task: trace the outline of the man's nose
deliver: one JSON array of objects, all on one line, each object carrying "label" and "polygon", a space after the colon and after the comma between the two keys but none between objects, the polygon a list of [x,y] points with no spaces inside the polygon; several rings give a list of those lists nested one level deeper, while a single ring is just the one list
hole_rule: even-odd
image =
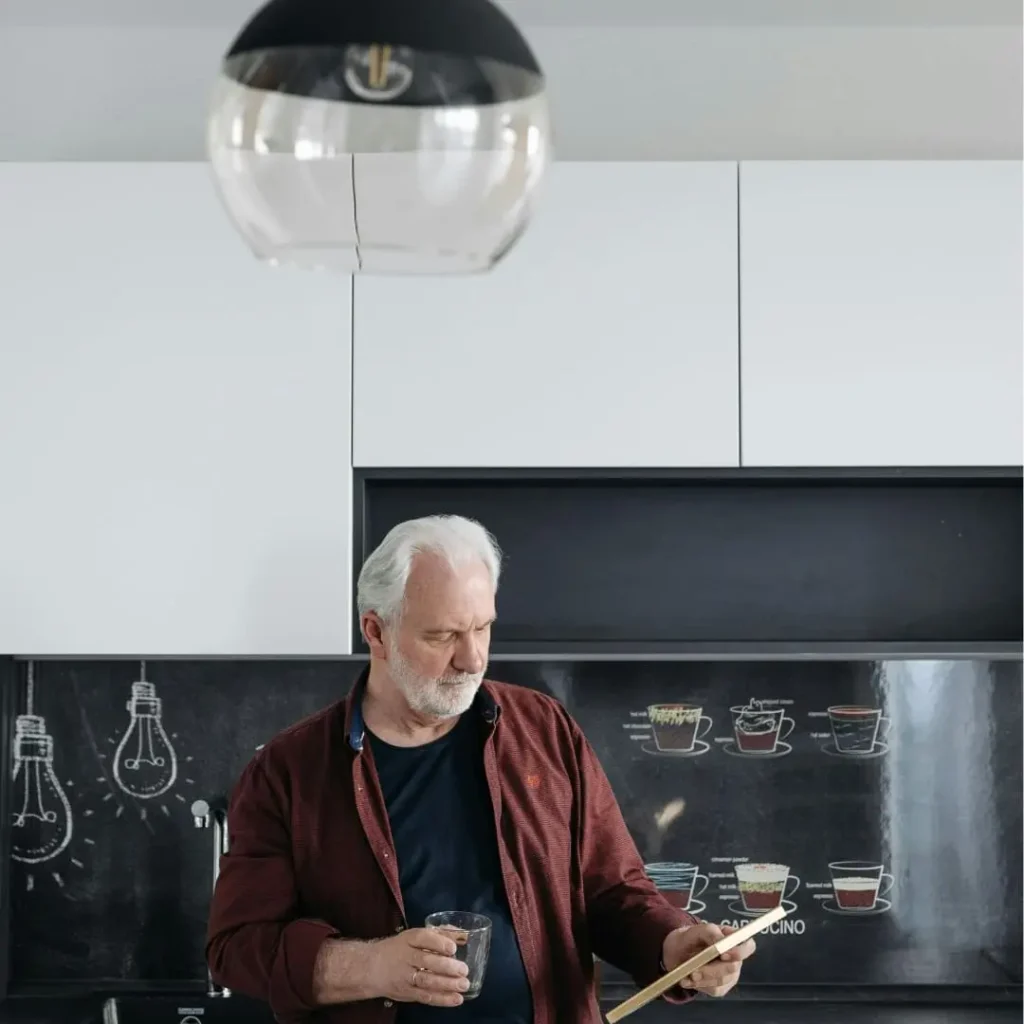
[{"label": "man's nose", "polygon": [[486,661],[483,639],[472,632],[468,632],[461,635],[452,660],[453,668],[459,672],[474,674],[483,671]]}]

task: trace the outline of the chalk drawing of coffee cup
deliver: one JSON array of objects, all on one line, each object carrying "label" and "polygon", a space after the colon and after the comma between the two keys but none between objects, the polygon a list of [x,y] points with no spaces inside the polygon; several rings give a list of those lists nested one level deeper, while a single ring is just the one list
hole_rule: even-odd
[{"label": "chalk drawing of coffee cup", "polygon": [[789,866],[775,863],[744,863],[735,865],[734,869],[738,884],[740,900],[730,904],[730,910],[743,916],[756,917],[782,904],[789,913],[797,908],[790,898],[799,888],[801,881],[797,876],[791,874]]},{"label": "chalk drawing of coffee cup", "polygon": [[726,753],[749,757],[778,757],[791,752],[792,747],[783,741],[792,731],[795,726],[794,720],[786,716],[782,708],[768,708],[760,701],[752,699],[746,705],[730,707],[733,723],[733,739],[722,745]]},{"label": "chalk drawing of coffee cup", "polygon": [[891,907],[891,902],[883,898],[892,888],[894,881],[893,876],[885,872],[882,863],[868,861],[846,860],[829,863],[834,897],[823,904],[824,908],[833,913],[863,916],[887,912]]},{"label": "chalk drawing of coffee cup", "polygon": [[878,756],[888,751],[886,737],[890,720],[882,715],[878,708],[862,705],[832,705],[828,709],[832,738],[823,748],[826,753],[852,758],[865,758]]},{"label": "chalk drawing of coffee cup", "polygon": [[687,703],[662,703],[648,706],[647,712],[653,736],[653,746],[644,743],[642,749],[648,753],[679,757],[689,757],[706,753],[711,747],[701,739],[711,728],[713,723],[710,717],[703,715],[701,706]]},{"label": "chalk drawing of coffee cup", "polygon": [[697,914],[706,909],[706,905],[697,899],[708,888],[709,880],[707,876],[700,874],[697,865],[685,862],[655,862],[644,866],[650,879],[671,904],[681,910]]}]

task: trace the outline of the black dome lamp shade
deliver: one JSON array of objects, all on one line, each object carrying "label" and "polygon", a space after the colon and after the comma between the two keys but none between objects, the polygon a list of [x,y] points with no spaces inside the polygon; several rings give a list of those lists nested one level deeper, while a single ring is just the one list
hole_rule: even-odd
[{"label": "black dome lamp shade", "polygon": [[225,56],[214,91],[207,127],[207,149],[223,203],[239,231],[259,258],[351,273],[471,273],[489,269],[513,246],[528,225],[532,203],[551,156],[549,115],[543,74],[525,39],[505,14],[489,0],[270,0],[245,26]]}]

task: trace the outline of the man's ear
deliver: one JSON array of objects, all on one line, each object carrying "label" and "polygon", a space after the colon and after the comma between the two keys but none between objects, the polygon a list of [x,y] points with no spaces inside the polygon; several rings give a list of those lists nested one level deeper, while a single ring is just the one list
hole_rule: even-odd
[{"label": "man's ear", "polygon": [[383,635],[386,626],[380,616],[375,612],[370,611],[361,616],[360,623],[362,636],[370,649],[371,656],[387,660],[387,649]]}]

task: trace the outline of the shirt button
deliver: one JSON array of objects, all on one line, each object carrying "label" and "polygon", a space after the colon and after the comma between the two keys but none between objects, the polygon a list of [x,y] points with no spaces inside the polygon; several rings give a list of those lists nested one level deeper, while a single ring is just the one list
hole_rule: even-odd
[{"label": "shirt button", "polygon": [[397,934],[403,932],[405,928],[405,926],[401,924],[399,924],[395,929],[395,933]]},{"label": "shirt button", "polygon": [[393,1007],[394,1003],[389,999],[385,999],[384,1002],[384,1007],[389,1008]]}]

